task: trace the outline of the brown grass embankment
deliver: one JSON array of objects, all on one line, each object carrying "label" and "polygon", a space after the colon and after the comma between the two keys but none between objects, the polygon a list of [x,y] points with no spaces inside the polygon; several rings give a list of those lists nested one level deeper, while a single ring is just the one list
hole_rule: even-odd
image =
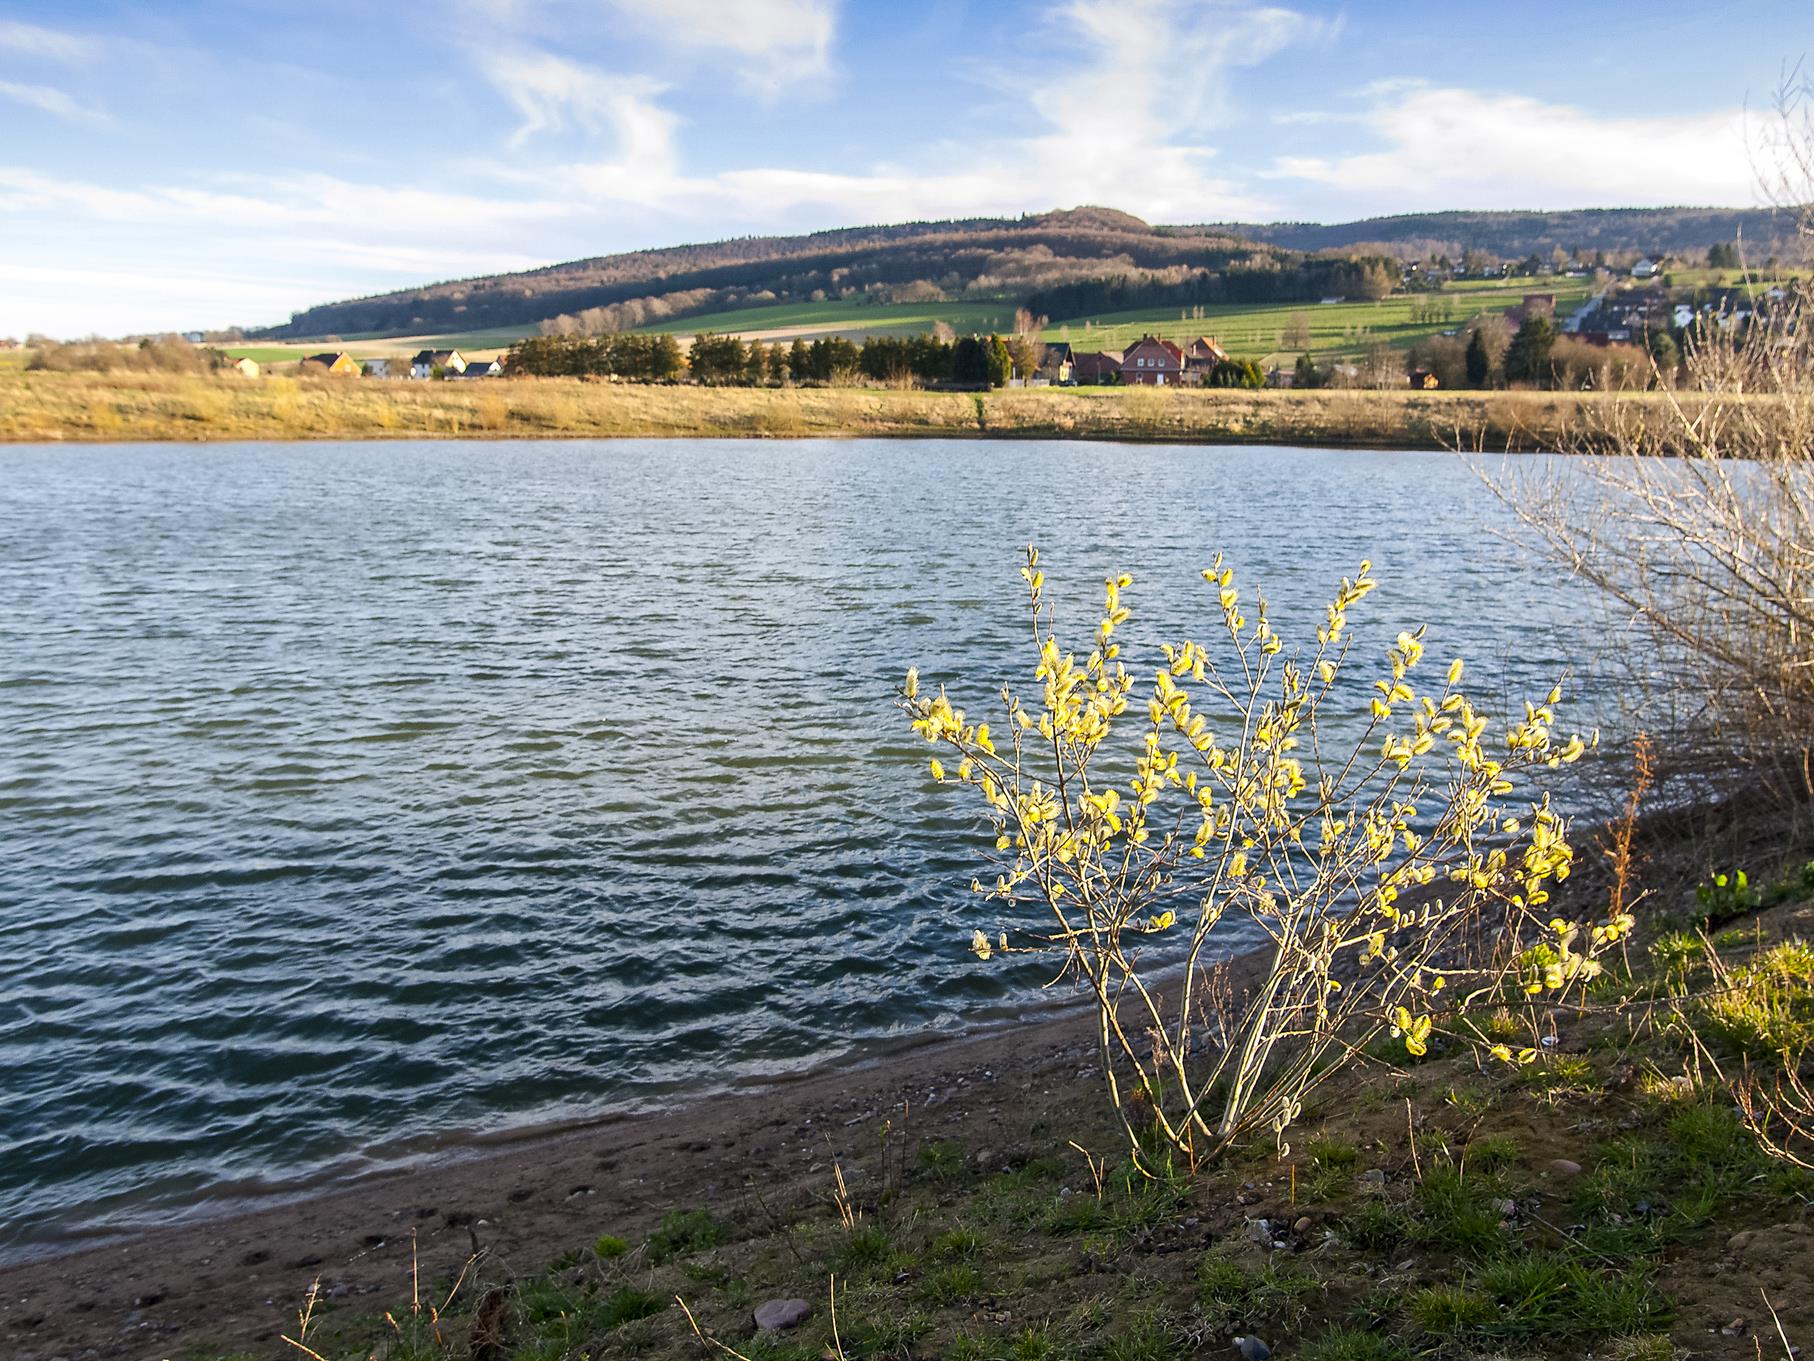
[{"label": "brown grass embankment", "polygon": [[756,389],[634,385],[566,379],[524,379],[434,383],[277,377],[252,380],[179,374],[0,373],[0,441],[127,441],[438,437],[744,437],[985,436],[1193,442],[1264,442],[1436,449],[1460,439],[1494,448],[1542,449],[1553,446],[1592,406],[1611,401],[1657,403],[1661,394],[1631,394],[1075,389],[1015,390],[976,394],[861,388]]}]

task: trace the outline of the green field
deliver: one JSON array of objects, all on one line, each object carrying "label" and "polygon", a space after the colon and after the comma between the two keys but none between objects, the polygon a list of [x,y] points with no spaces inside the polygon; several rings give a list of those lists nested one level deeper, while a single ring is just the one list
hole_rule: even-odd
[{"label": "green field", "polygon": [[[1515,307],[1527,292],[1554,293],[1559,317],[1565,317],[1592,294],[1592,281],[1572,278],[1454,283],[1439,294],[1397,295],[1377,302],[1242,304],[1208,306],[1181,316],[1178,309],[1142,309],[1068,320],[1046,328],[1047,341],[1068,340],[1080,350],[1121,349],[1148,332],[1186,343],[1200,335],[1214,336],[1237,357],[1288,362],[1299,351],[1286,342],[1294,314],[1303,313],[1309,327],[1308,351],[1322,358],[1359,355],[1369,344],[1382,341],[1399,348],[1465,323],[1477,312]],[[688,336],[705,331],[782,340],[840,335],[852,337],[922,334],[943,321],[959,334],[1005,332],[1011,328],[1016,304],[1010,299],[900,305],[829,299],[823,302],[781,303],[683,317],[638,328],[637,333]],[[493,354],[539,328],[522,326],[468,332],[400,337],[349,335],[334,343],[227,345],[228,353],[277,364],[331,347],[344,348],[357,359],[406,356],[422,348],[456,348],[471,354]],[[1447,307],[1446,317],[1414,319],[1432,296]]]},{"label": "green field", "polygon": [[893,304],[866,303],[850,300],[828,300],[823,302],[783,303],[692,316],[638,328],[639,333],[695,334],[703,332],[770,335],[778,332],[790,339],[796,334],[808,339],[825,335],[907,335],[927,332],[941,320],[960,334],[1010,329],[1016,305],[1011,301]]},{"label": "green field", "polygon": [[[1554,293],[1558,317],[1565,318],[1591,295],[1590,280],[1519,280],[1499,282],[1472,281],[1448,286],[1441,294],[1400,294],[1376,302],[1306,303],[1207,306],[1200,316],[1180,317],[1178,309],[1151,309],[1104,314],[1047,327],[1046,341],[1067,340],[1080,350],[1121,349],[1149,333],[1184,343],[1203,335],[1213,336],[1235,357],[1264,361],[1294,358],[1300,350],[1286,342],[1293,316],[1301,313],[1309,327],[1309,352],[1320,357],[1354,356],[1378,341],[1400,348],[1463,324],[1479,311],[1502,311],[1518,305],[1526,293]],[[1419,308],[1433,297],[1448,307],[1448,319],[1414,320]]]}]

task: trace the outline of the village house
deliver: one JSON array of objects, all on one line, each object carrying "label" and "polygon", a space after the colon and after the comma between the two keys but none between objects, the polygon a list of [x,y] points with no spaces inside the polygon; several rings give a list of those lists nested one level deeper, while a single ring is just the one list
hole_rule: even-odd
[{"label": "village house", "polygon": [[1411,370],[1409,374],[1409,384],[1412,389],[1419,390],[1434,390],[1440,388],[1440,381],[1436,374],[1427,369],[1420,368]]},{"label": "village house", "polygon": [[410,376],[414,379],[424,379],[444,375],[459,375],[464,373],[467,366],[466,359],[456,350],[433,350],[425,349],[418,352],[411,361]]},{"label": "village house", "polygon": [[494,358],[487,360],[464,360],[464,367],[458,371],[458,376],[465,378],[495,377],[503,372],[503,364],[501,358]]},{"label": "village house", "polygon": [[1155,386],[1179,383],[1183,374],[1184,358],[1181,348],[1169,340],[1147,334],[1123,353],[1120,366],[1121,378],[1124,383]]},{"label": "village house", "polygon": [[225,356],[216,370],[220,373],[249,378],[257,378],[260,373],[260,366],[250,358]]},{"label": "village house", "polygon": [[1631,273],[1632,277],[1640,279],[1649,279],[1655,277],[1661,268],[1660,263],[1646,257],[1640,259],[1632,266]]},{"label": "village house", "polygon": [[1217,364],[1228,361],[1229,355],[1216,338],[1199,336],[1184,350],[1184,381],[1199,384],[1205,383]]},{"label": "village house", "polygon": [[1074,373],[1075,362],[1072,346],[1067,342],[1056,342],[1046,346],[1045,351],[1038,373],[1049,384],[1068,386],[1075,382]]},{"label": "village house", "polygon": [[1101,351],[1097,352],[1075,352],[1073,356],[1073,374],[1075,382],[1081,385],[1111,384],[1119,381],[1123,358],[1120,351]]},{"label": "village house", "polygon": [[325,352],[305,357],[301,365],[305,370],[316,366],[333,376],[345,376],[358,377],[362,371],[358,362],[345,352]]}]

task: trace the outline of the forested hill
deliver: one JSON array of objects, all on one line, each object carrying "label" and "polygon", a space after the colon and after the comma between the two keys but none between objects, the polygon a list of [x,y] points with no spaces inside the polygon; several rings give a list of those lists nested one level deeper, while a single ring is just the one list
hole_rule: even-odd
[{"label": "forested hill", "polygon": [[1189,285],[1200,294],[1208,280],[1234,274],[1297,296],[1325,286],[1330,261],[1306,272],[1304,257],[1294,251],[1205,229],[1156,227],[1110,208],[1081,208],[1011,219],[967,219],[844,229],[800,236],[748,238],[591,258],[525,272],[450,282],[312,307],[264,334],[281,340],[355,334],[429,334],[555,323],[589,332],[623,330],[693,314],[775,302],[864,296],[876,301],[919,302],[979,296],[1020,300],[1095,281],[1118,280],[1125,286]]},{"label": "forested hill", "polygon": [[1505,260],[1564,250],[1680,254],[1743,236],[1761,259],[1783,227],[1763,211],[1701,208],[1592,210],[1553,213],[1449,212],[1379,218],[1332,225],[1299,223],[1154,226],[1113,208],[1087,207],[1008,219],[965,219],[850,228],[789,237],[753,237],[596,257],[523,272],[447,282],[311,307],[262,335],[285,340],[348,335],[426,335],[510,328],[606,333],[764,304],[833,300],[912,303],[979,298],[1023,304],[1055,321],[1116,308],[1311,299],[1330,294],[1369,297],[1391,289],[1399,272],[1382,257],[1417,258],[1480,251]]},{"label": "forested hill", "polygon": [[1714,244],[1742,238],[1760,260],[1793,225],[1769,210],[1692,207],[1627,208],[1542,212],[1493,212],[1451,211],[1382,217],[1332,224],[1302,222],[1210,224],[1181,230],[1231,235],[1303,252],[1381,246],[1397,247],[1394,253],[1459,258],[1470,249],[1508,260],[1535,254],[1547,257],[1553,250],[1642,254],[1700,252]]}]

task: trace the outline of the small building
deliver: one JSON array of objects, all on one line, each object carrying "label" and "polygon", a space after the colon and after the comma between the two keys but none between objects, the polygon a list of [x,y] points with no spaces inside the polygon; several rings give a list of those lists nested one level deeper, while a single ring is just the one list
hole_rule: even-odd
[{"label": "small building", "polygon": [[1631,273],[1632,277],[1642,279],[1654,278],[1660,269],[1660,263],[1646,257],[1640,259],[1632,266]]},{"label": "small building", "polygon": [[1441,387],[1440,381],[1436,374],[1427,369],[1419,368],[1411,371],[1409,375],[1409,384],[1412,389],[1419,390],[1435,390]]},{"label": "small building", "polygon": [[1047,346],[1037,374],[1049,384],[1069,385],[1076,381],[1074,376],[1075,360],[1072,346],[1067,342],[1056,342]]},{"label": "small building", "polygon": [[396,369],[401,367],[400,361],[384,358],[376,358],[363,361],[363,373],[366,378],[385,379],[393,377]]},{"label": "small building", "polygon": [[360,364],[345,352],[326,352],[307,356],[302,362],[302,368],[319,367],[329,375],[355,377],[360,376],[362,370]]},{"label": "small building", "polygon": [[1217,338],[1200,336],[1184,349],[1182,381],[1199,384],[1205,383],[1217,365],[1228,360],[1229,354],[1219,343]]},{"label": "small building", "polygon": [[226,374],[248,378],[257,378],[261,372],[258,363],[248,357],[225,356],[216,371]]},{"label": "small building", "polygon": [[495,357],[488,360],[464,360],[464,367],[457,372],[461,378],[468,378],[496,377],[503,372],[503,364],[501,359]]},{"label": "small building", "polygon": [[1073,374],[1075,382],[1081,385],[1113,384],[1120,381],[1123,355],[1116,351],[1075,352],[1073,356]]},{"label": "small building", "polygon": [[446,375],[462,375],[468,364],[459,351],[453,349],[441,350],[424,349],[416,354],[411,361],[410,376],[416,380]]},{"label": "small building", "polygon": [[1147,334],[1123,353],[1120,368],[1122,381],[1131,384],[1158,386],[1178,383],[1183,375],[1184,357],[1181,348],[1168,340]]}]

